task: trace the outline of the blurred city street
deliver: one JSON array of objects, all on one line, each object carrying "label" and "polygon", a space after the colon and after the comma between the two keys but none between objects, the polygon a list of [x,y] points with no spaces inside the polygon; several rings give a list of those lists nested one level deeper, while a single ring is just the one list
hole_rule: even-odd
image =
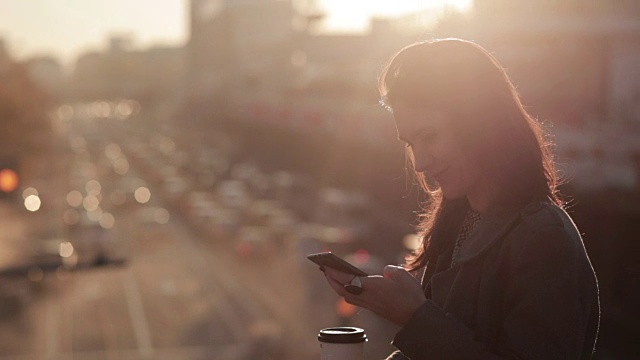
[{"label": "blurred city street", "polygon": [[[247,262],[238,262],[228,247],[213,242],[226,240],[200,236],[189,229],[180,215],[171,208],[157,222],[152,216],[168,205],[153,197],[145,206],[132,206],[113,209],[114,225],[110,230],[101,229],[103,237],[79,240],[99,243],[104,256],[124,258],[125,264],[85,266],[67,270],[63,266],[41,273],[32,265],[23,275],[5,279],[10,289],[3,287],[9,297],[3,298],[0,353],[7,359],[25,358],[96,359],[157,358],[176,359],[213,358],[246,358],[249,351],[262,351],[273,345],[272,351],[308,351],[307,342],[301,335],[310,332],[300,327],[307,324],[287,321],[299,312],[300,280],[292,270],[288,254],[283,252],[284,262],[272,262],[270,267],[251,268]],[[29,224],[40,220],[26,213],[4,206],[2,220],[3,240],[27,239],[31,236]],[[284,324],[291,339],[291,349],[285,349],[280,342]],[[63,201],[68,191],[48,189]],[[92,261],[79,249],[80,263]],[[288,294],[287,298],[273,297],[282,293]],[[276,280],[287,274],[288,281]],[[113,184],[103,183],[104,188]]]}]

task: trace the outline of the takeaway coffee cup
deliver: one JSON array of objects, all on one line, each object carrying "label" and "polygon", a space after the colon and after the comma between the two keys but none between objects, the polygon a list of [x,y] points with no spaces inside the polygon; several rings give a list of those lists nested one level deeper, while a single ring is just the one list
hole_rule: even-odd
[{"label": "takeaway coffee cup", "polygon": [[320,330],[318,337],[320,345],[320,360],[363,360],[364,356],[364,345],[367,339],[364,329],[353,327],[333,327]]}]

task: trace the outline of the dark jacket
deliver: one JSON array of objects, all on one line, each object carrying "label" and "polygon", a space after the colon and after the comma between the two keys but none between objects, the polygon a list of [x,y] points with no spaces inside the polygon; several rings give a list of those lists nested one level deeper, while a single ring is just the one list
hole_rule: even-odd
[{"label": "dark jacket", "polygon": [[414,313],[411,320],[397,334],[392,344],[400,350],[391,355],[389,359],[433,360],[474,359],[589,359],[593,351],[599,324],[599,306],[597,281],[580,236],[570,217],[560,207],[544,202],[535,202],[517,211],[495,210],[484,217],[459,250],[456,266],[449,268],[451,253],[443,253],[435,264],[428,265],[423,282],[428,301]]}]

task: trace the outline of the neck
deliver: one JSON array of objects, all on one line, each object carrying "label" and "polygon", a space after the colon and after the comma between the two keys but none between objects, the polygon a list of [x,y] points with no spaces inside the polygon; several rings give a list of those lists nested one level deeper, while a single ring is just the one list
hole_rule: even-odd
[{"label": "neck", "polygon": [[472,210],[481,214],[485,214],[495,201],[497,197],[500,188],[495,182],[487,181],[479,181],[475,187],[468,192],[467,197],[470,206]]}]

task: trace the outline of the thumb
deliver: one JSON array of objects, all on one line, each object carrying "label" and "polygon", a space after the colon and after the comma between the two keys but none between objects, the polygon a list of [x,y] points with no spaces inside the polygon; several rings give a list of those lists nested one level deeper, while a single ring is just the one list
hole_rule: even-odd
[{"label": "thumb", "polygon": [[384,267],[383,272],[383,276],[387,278],[397,279],[400,277],[402,277],[402,273],[408,273],[400,266],[390,265],[388,265]]},{"label": "thumb", "polygon": [[387,265],[383,270],[383,275],[385,278],[389,278],[396,281],[406,283],[413,283],[418,280],[411,274],[402,267],[401,266]]}]

